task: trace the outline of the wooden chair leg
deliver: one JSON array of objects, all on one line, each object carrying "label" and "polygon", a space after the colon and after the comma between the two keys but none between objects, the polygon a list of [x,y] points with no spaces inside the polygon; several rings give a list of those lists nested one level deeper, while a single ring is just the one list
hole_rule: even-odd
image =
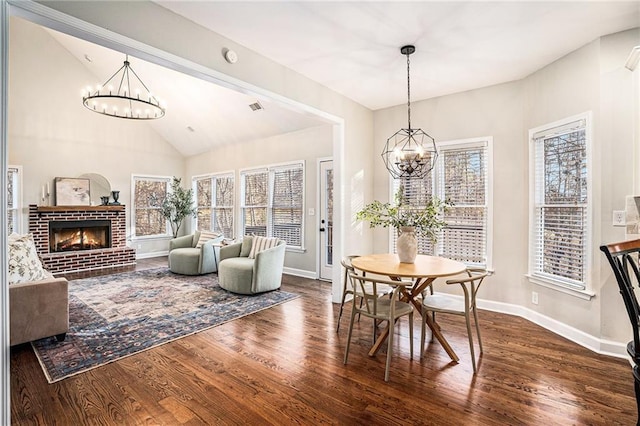
[{"label": "wooden chair leg", "polygon": [[465,316],[467,330],[470,348],[470,353],[473,367],[473,371],[475,375],[477,373],[476,368],[476,361],[473,341],[473,337],[470,320],[470,316],[468,312]]},{"label": "wooden chair leg", "polygon": [[476,329],[479,343],[480,352],[482,355],[483,351],[483,347],[482,343],[480,330],[478,318],[476,308],[475,310],[475,306],[473,310],[475,325]]},{"label": "wooden chair leg", "polygon": [[345,282],[345,287],[343,290],[343,292],[341,304],[339,312],[339,316],[338,318],[336,332],[339,332],[341,317],[342,317],[344,305],[346,298],[347,293],[346,288],[346,284]]},{"label": "wooden chair leg", "polygon": [[393,321],[389,321],[389,327],[388,344],[386,364],[385,373],[385,382],[389,382],[389,375],[391,359],[392,355],[393,343],[393,338],[395,333],[394,330],[394,325]]},{"label": "wooden chair leg", "polygon": [[429,314],[426,311],[421,317],[422,324],[421,329],[420,350],[420,359],[422,360],[424,356],[424,348],[426,336],[426,318],[425,316]]},{"label": "wooden chair leg", "polygon": [[410,359],[413,360],[413,352],[414,354],[413,347],[413,313],[412,311],[409,315],[409,328],[410,348]]},{"label": "wooden chair leg", "polygon": [[347,362],[349,353],[350,345],[352,334],[353,327],[355,316],[355,310],[352,310],[352,313],[350,317],[350,322],[348,332],[347,341],[345,351],[344,362],[343,362],[346,366]]}]

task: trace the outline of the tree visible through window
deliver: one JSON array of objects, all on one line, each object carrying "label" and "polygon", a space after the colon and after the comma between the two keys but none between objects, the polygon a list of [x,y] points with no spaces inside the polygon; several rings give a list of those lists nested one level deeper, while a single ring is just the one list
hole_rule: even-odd
[{"label": "tree visible through window", "polygon": [[136,237],[163,235],[169,234],[166,219],[162,216],[161,209],[162,204],[166,196],[170,178],[146,178],[141,176],[133,177],[134,183],[134,228]]},{"label": "tree visible through window", "polygon": [[587,235],[588,192],[587,171],[588,173],[586,119],[579,119],[533,133],[535,182],[534,204],[533,209],[532,274],[544,278],[550,278],[580,289],[585,289],[587,257]]},{"label": "tree visible through window", "polygon": [[242,198],[243,233],[247,235],[260,235],[280,238],[287,242],[287,246],[298,247],[303,247],[303,236],[304,164],[301,162],[271,167],[264,169],[242,171],[241,176]]},{"label": "tree visible through window", "polygon": [[242,177],[243,189],[243,234],[248,235],[267,236],[267,217],[268,195],[268,171],[261,171],[259,172],[253,172],[243,173]]},{"label": "tree visible through window", "polygon": [[195,182],[197,207],[197,229],[202,230],[209,230],[222,233],[227,238],[233,238],[234,234],[234,178],[233,174],[226,174],[222,175],[218,175],[194,178]]},{"label": "tree visible through window", "polygon": [[[447,224],[438,237],[437,245],[434,247],[429,238],[418,233],[418,253],[442,256],[464,262],[470,265],[488,267],[487,231],[489,216],[489,146],[488,140],[467,140],[442,143],[438,145],[439,157],[433,171],[423,179],[404,179],[394,180],[394,194],[402,183],[404,195],[411,205],[419,207],[425,206],[434,194],[440,199],[449,201],[451,205],[443,218]],[[394,250],[397,236],[393,229],[392,239]]]}]

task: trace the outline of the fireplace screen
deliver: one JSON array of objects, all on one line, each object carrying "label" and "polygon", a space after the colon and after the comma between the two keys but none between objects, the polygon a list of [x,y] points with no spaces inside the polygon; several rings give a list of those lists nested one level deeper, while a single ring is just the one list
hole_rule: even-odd
[{"label": "fireplace screen", "polygon": [[53,221],[49,223],[50,247],[50,252],[58,252],[102,249],[111,247],[110,220],[80,220],[78,221]]}]

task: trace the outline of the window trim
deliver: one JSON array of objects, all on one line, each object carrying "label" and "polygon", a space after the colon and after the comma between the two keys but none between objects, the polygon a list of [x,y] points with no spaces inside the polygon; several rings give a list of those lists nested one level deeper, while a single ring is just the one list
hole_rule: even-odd
[{"label": "window trim", "polygon": [[[486,172],[485,193],[487,209],[486,226],[485,232],[486,236],[485,246],[486,244],[486,265],[470,264],[467,266],[481,266],[491,271],[493,270],[493,174],[494,170],[493,163],[493,136],[476,137],[443,141],[437,143],[439,153],[443,150],[453,150],[482,147],[486,148]],[[442,199],[443,189],[439,187],[439,174],[442,173],[442,159],[436,160],[436,165],[432,173],[432,192]],[[393,200],[395,195],[393,177],[389,175],[389,200]],[[389,228],[389,252],[394,252],[394,246],[393,242],[395,229]],[[441,245],[441,238],[436,245],[436,255],[440,255]]]},{"label": "window trim", "polygon": [[305,239],[305,235],[306,217],[305,213],[306,199],[306,176],[307,170],[305,160],[294,160],[285,162],[239,169],[239,183],[238,188],[240,196],[239,199],[239,208],[237,213],[238,223],[237,231],[240,239],[244,237],[245,233],[244,225],[245,191],[245,182],[243,176],[247,174],[261,173],[266,172],[268,182],[267,207],[267,236],[271,238],[272,212],[273,193],[274,177],[274,172],[278,170],[294,169],[298,167],[302,167],[302,174],[303,178],[302,187],[301,230],[300,242],[300,246],[287,245],[286,251],[302,253],[306,252]]},{"label": "window trim", "polygon": [[[232,177],[234,186],[233,196],[232,215],[233,220],[232,229],[233,235],[229,236],[225,235],[224,239],[233,239],[237,233],[237,224],[236,217],[237,203],[236,198],[237,194],[236,185],[237,180],[236,177],[235,170],[221,172],[209,173],[192,176],[191,180],[194,197],[194,205],[196,209],[198,208],[197,189],[197,181],[205,179],[214,179],[226,177]],[[198,229],[198,224],[197,215],[192,217],[190,225],[192,231]],[[211,205],[212,211],[214,211],[216,206]],[[212,202],[215,202],[215,196],[212,196]]]},{"label": "window trim", "polygon": [[[592,111],[588,111],[571,116],[530,129],[528,133],[529,155],[529,193],[528,270],[526,276],[529,282],[583,299],[588,300],[595,296],[593,289],[595,260],[592,244],[594,240],[594,230],[593,219],[594,201],[593,175],[594,171],[593,156],[593,132]],[[536,240],[535,235],[536,217],[535,213],[536,205],[536,147],[535,140],[541,137],[549,137],[566,133],[565,131],[553,132],[554,129],[571,129],[570,124],[584,120],[586,160],[587,174],[586,172],[587,191],[584,255],[585,262],[584,269],[583,288],[570,284],[568,280],[535,272],[535,261],[536,251],[535,246]]]},{"label": "window trim", "polygon": [[131,241],[152,240],[172,239],[173,236],[169,222],[165,221],[165,234],[159,234],[140,236],[136,236],[136,227],[135,222],[136,216],[135,193],[135,184],[136,180],[162,181],[167,183],[167,194],[171,192],[170,185],[171,187],[172,176],[142,174],[131,174],[131,188],[130,192],[131,202],[131,211],[130,218],[131,230],[130,228]]}]

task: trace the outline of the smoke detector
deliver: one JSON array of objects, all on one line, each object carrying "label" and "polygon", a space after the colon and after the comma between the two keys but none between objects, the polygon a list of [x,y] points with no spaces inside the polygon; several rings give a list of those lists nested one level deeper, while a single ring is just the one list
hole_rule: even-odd
[{"label": "smoke detector", "polygon": [[231,64],[232,64],[236,63],[238,59],[238,54],[234,51],[229,49],[225,49],[223,53],[225,60]]}]

